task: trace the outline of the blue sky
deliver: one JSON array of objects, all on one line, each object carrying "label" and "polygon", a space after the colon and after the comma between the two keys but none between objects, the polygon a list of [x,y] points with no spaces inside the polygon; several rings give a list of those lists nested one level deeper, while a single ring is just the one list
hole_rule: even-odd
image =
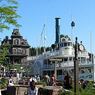
[{"label": "blue sky", "polygon": [[[37,45],[37,31],[38,33],[38,46],[41,46],[41,33],[43,29],[44,22],[44,18],[45,16],[46,32],[46,38],[47,36],[46,42],[46,46],[50,46],[51,44],[55,42],[55,19],[56,17],[60,17],[61,18],[60,23],[60,33],[62,34],[69,35],[71,38],[71,17],[73,14],[73,19],[75,23],[74,32],[73,36],[74,35],[73,39],[75,39],[75,37],[78,37],[78,40],[79,42],[82,41],[85,47],[89,52],[90,50],[90,30],[92,33],[92,51],[95,55],[95,36],[94,38],[95,32],[95,0],[18,0],[19,5],[18,6],[18,14],[23,17],[17,20],[22,26],[19,30],[24,39],[28,39],[27,40],[31,47],[36,47]],[[11,29],[7,31],[8,30],[4,30],[3,33],[0,33],[0,36],[3,40],[6,35],[7,35],[10,37],[14,28],[16,27],[12,26],[11,25]]]}]

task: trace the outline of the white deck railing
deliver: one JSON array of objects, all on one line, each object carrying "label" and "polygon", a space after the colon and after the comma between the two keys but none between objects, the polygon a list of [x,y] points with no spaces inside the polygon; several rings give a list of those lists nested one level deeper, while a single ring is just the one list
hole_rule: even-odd
[{"label": "white deck railing", "polygon": [[[67,67],[73,67],[74,66],[74,62],[72,61],[68,62],[62,62],[57,64],[57,68],[64,67],[64,68]],[[43,68],[46,69],[54,69],[54,64],[50,65],[44,65]],[[81,66],[86,65],[90,65],[94,64],[90,62],[88,63],[84,63],[78,64]]]},{"label": "white deck railing", "polygon": [[[67,50],[62,50],[64,51],[59,51],[51,52],[49,51],[44,53],[37,56],[31,56],[27,57],[27,61],[32,61],[42,59],[53,57],[62,56],[68,55],[68,57],[72,55],[71,53],[67,52]],[[78,56],[88,56],[88,52],[86,51],[82,52],[80,52],[79,51]],[[74,55],[74,50],[73,53]]]}]

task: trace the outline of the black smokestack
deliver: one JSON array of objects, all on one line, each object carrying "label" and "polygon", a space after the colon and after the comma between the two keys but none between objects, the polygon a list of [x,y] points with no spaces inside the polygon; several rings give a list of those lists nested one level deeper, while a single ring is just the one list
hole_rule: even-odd
[{"label": "black smokestack", "polygon": [[60,41],[60,18],[55,18],[56,24],[55,29],[56,27],[56,39],[55,43],[59,43]]}]

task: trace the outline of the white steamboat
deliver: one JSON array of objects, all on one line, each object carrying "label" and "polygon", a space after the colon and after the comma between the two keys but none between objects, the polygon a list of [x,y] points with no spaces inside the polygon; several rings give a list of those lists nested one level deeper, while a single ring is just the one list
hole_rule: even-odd
[{"label": "white steamboat", "polygon": [[[50,77],[53,73],[54,75],[55,69],[55,65],[56,67],[56,72],[57,76],[56,74],[58,80],[64,80],[64,77],[67,73],[68,71],[72,76],[73,78],[74,74],[74,65],[75,53],[75,49],[73,44],[72,46],[72,41],[67,38],[62,37],[60,41],[60,31],[59,33],[60,27],[59,20],[61,19],[57,18],[56,19],[56,40],[54,45],[52,49],[52,50],[45,52],[43,54],[36,56],[31,56],[27,58],[28,65],[29,64],[30,64],[32,71],[33,74],[39,74],[43,77],[47,72]],[[90,80],[95,80],[95,68],[94,59],[94,55],[88,52],[82,44],[81,42],[79,45],[78,57],[79,71],[79,79]]]}]

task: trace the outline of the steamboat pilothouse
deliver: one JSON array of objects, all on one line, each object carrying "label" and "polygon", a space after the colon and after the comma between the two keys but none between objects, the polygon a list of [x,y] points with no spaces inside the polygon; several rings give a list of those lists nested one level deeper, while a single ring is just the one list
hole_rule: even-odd
[{"label": "steamboat pilothouse", "polygon": [[[37,56],[28,57],[27,60],[28,65],[31,67],[33,75],[34,74],[39,74],[43,77],[47,72],[50,77],[53,73],[54,75],[55,69],[55,64],[56,66],[56,74],[57,74],[56,76],[58,80],[64,80],[64,76],[69,72],[72,77],[74,76],[74,67],[75,51],[74,44],[72,44],[73,42],[67,37],[61,37],[60,39],[60,18],[56,18],[56,40],[54,44],[52,45],[52,49],[50,51],[44,52],[44,53]],[[90,80],[95,80],[95,68],[94,59],[94,55],[90,53],[87,51],[81,41],[78,45],[78,55],[79,71],[79,79]]]}]

